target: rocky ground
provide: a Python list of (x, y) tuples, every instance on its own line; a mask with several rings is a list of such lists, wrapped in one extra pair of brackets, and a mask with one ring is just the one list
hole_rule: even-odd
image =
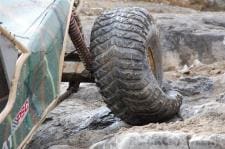
[(223, 0), (146, 0), (144, 1), (154, 2), (158, 2), (165, 3), (173, 5), (177, 5), (179, 6), (191, 8), (199, 10), (215, 10), (213, 11), (225, 10), (225, 1)]
[[(153, 123), (143, 126), (133, 127), (126, 124), (119, 119), (115, 117), (105, 105), (100, 94), (95, 84), (81, 84), (79, 91), (64, 101), (50, 113), (45, 121), (33, 138), (28, 148), (36, 149), (34, 148), (68, 149), (72, 148), (79, 149), (91, 148), (96, 149), (123, 149), (127, 148), (132, 149), (145, 149), (149, 148), (154, 149), (225, 149), (225, 45), (225, 12), (200, 12), (196, 10), (163, 4), (152, 3), (141, 1), (98, 0), (85, 0), (79, 9), (87, 43), (89, 43), (89, 39), (91, 27), (97, 15), (101, 14), (105, 10), (115, 7), (132, 6), (140, 6), (148, 9), (155, 19), (160, 31), (163, 54), (164, 77), (163, 90), (173, 89), (179, 91), (184, 97), (182, 105), (179, 114), (169, 121), (162, 123)], [(66, 88), (67, 84), (62, 84), (62, 88)]]

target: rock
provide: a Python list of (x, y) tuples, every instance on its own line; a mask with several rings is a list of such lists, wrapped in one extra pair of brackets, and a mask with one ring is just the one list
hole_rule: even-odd
[(189, 145), (190, 149), (225, 149), (225, 135), (221, 135), (217, 134), (219, 135), (202, 136), (196, 136), (192, 137), (189, 141)]
[(80, 16), (81, 15), (90, 16), (94, 16), (99, 15), (103, 11), (111, 9), (117, 7), (129, 7), (133, 6), (138, 7), (142, 7), (147, 9), (151, 12), (158, 13), (182, 13), (184, 14), (189, 13), (198, 12), (198, 11), (188, 8), (181, 7), (177, 6), (170, 5), (167, 3), (150, 3), (145, 1), (127, 0), (128, 1), (124, 2), (126, 0), (108, 0), (103, 2), (100, 0), (83, 0), (82, 8), (79, 9)]
[(182, 105), (180, 110), (180, 114), (182, 118), (187, 119), (191, 117), (207, 116), (214, 115), (214, 116), (216, 115), (225, 114), (224, 112), (223, 112), (225, 108), (225, 104), (221, 104), (217, 102), (213, 102), (215, 101), (203, 104), (197, 105), (192, 105), (184, 104)]
[(83, 13), (81, 14), (89, 16), (95, 15), (99, 15), (105, 10), (103, 8), (99, 7), (94, 7), (92, 6), (91, 8), (89, 2), (85, 1), (84, 2), (82, 8), (81, 10), (80, 8), (80, 13)]
[(73, 99), (80, 99), (85, 102), (89, 103), (91, 101), (95, 102), (99, 102), (102, 106), (104, 104), (100, 101), (103, 101), (103, 97), (102, 97), (100, 93), (99, 95), (99, 89), (97, 88), (95, 83), (82, 83), (79, 88), (79, 91), (74, 94), (71, 96), (70, 95), (70, 100)]
[(183, 133), (160, 132), (153, 132), (137, 133), (133, 132), (135, 133), (130, 133), (118, 135), (112, 138), (105, 140), (94, 145), (89, 148), (92, 149), (140, 149), (145, 149), (149, 148), (154, 149), (173, 149), (177, 148), (182, 149), (189, 149), (188, 146), (188, 135)]
[(198, 67), (203, 65), (202, 62), (201, 62), (197, 59), (195, 59), (191, 67)]
[[(107, 135), (118, 130), (122, 127), (126, 127), (129, 126), (119, 120), (121, 119), (116, 118), (111, 112), (105, 105), (102, 101), (102, 97), (98, 91), (97, 87), (93, 84), (81, 84), (81, 86), (76, 94), (73, 94), (70, 98), (65, 100), (50, 113), (49, 114), (30, 144), (29, 143), (29, 148), (35, 149), (38, 148), (44, 148), (60, 144), (68, 144), (69, 141), (71, 145), (72, 144), (76, 144), (82, 136), (84, 141), (85, 139), (89, 140), (82, 144), (85, 147), (89, 146), (93, 140), (100, 141), (102, 137)], [(95, 131), (96, 138), (91, 139), (86, 139), (94, 134), (93, 133), (89, 134), (92, 130)], [(73, 137), (73, 141), (69, 140)]]
[(183, 65), (185, 66), (180, 70), (179, 71), (180, 73), (185, 74), (189, 74), (190, 73), (190, 69), (187, 65)]
[(164, 69), (167, 70), (172, 67), (177, 67), (177, 68), (181, 65), (192, 65), (193, 61), (197, 59), (203, 63), (209, 64), (218, 61), (225, 60), (225, 53), (224, 55), (225, 47), (223, 43), (225, 36), (225, 20), (222, 18), (225, 18), (225, 13), (220, 13), (207, 12), (203, 13), (181, 14), (153, 14), (157, 22), (160, 32), (160, 39), (162, 47)]
[(204, 5), (205, 3), (205, 7), (203, 7), (203, 9), (216, 10), (225, 10), (225, 1), (223, 0), (205, 0), (204, 3), (205, 1)]
[(54, 145), (48, 148), (49, 149), (74, 149), (74, 147), (67, 145)]
[(175, 148), (184, 149), (225, 149), (225, 136), (224, 134), (208, 135), (193, 135), (185, 133), (171, 132), (147, 132), (143, 133), (132, 133), (120, 134), (95, 144), (90, 147), (90, 149), (125, 149), (123, 148), (130, 149), (149, 149), (147, 148), (156, 149), (177, 149)]
[(225, 93), (222, 93), (218, 99), (215, 100), (220, 103), (224, 103), (225, 105)]
[(225, 47), (225, 37), (223, 43), (224, 45)]
[(150, 0), (148, 1), (155, 2), (168, 3), (172, 5), (176, 5), (185, 7), (192, 8), (200, 10), (214, 10), (218, 11), (221, 10), (225, 10), (225, 1), (223, 0)]
[(202, 93), (203, 92), (211, 90), (213, 86), (213, 82), (210, 78), (206, 77), (197, 76), (193, 77), (185, 77), (180, 79), (176, 81), (171, 82), (171, 81), (166, 83), (166, 81), (164, 87), (168, 89), (165, 90), (175, 90), (179, 92), (184, 96), (190, 96)]

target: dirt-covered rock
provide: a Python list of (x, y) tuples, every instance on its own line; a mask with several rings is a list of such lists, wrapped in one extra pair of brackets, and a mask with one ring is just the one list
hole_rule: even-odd
[(146, 1), (162, 3), (166, 3), (167, 4), (180, 6), (184, 7), (193, 8), (199, 10), (203, 10), (220, 11), (225, 10), (225, 1), (223, 0), (146, 0)]
[(208, 136), (196, 136), (192, 137), (189, 141), (189, 148), (192, 149), (224, 149), (225, 147), (225, 135), (210, 135)]
[(85, 16), (95, 16), (100, 14), (104, 11), (114, 8), (123, 7), (141, 7), (146, 9), (150, 11), (150, 12), (159, 13), (178, 13), (185, 14), (197, 12), (199, 11), (193, 9), (181, 7), (174, 5), (170, 5), (167, 3), (149, 3), (148, 1), (138, 0), (103, 0), (105, 1), (99, 0), (82, 0), (81, 6), (78, 11), (79, 11), (80, 15)]
[(168, 83), (163, 85), (165, 86), (164, 89), (167, 90), (172, 89), (177, 91), (183, 95), (186, 96), (192, 96), (198, 94), (200, 94), (202, 92), (208, 91), (212, 89), (213, 87), (213, 81), (207, 77), (201, 77), (198, 76), (194, 77), (187, 77), (179, 79), (179, 80), (167, 82)]
[(81, 84), (79, 91), (68, 99), (63, 102), (58, 106), (51, 112), (49, 114), (37, 133), (35, 135), (28, 148), (37, 149), (42, 149), (47, 148), (53, 146), (52, 148), (71, 148), (68, 146), (72, 146), (76, 148), (86, 148), (92, 144), (96, 142), (101, 141), (103, 138), (116, 132), (122, 127), (128, 127), (128, 125), (124, 123), (114, 116), (111, 112), (105, 105), (102, 100), (102, 97), (98, 91), (97, 87), (93, 84)]
[(105, 140), (94, 145), (89, 148), (92, 149), (145, 149), (149, 148), (154, 149), (173, 149), (177, 148), (182, 149), (189, 149), (188, 146), (188, 135), (183, 133), (160, 132), (148, 132), (142, 133), (134, 132), (132, 133), (126, 133), (117, 135), (111, 139)]
[(130, 132), (130, 133), (123, 134), (119, 134), (107, 140), (102, 141), (91, 146), (90, 149), (125, 149), (123, 148), (130, 149), (149, 149), (147, 148), (156, 149), (178, 149), (176, 148), (183, 149), (224, 149), (225, 147), (225, 135), (196, 135), (192, 136), (189, 134), (174, 132), (154, 132), (134, 133)]
[(161, 39), (160, 39), (162, 47), (164, 59), (164, 63), (165, 69), (169, 69), (172, 67), (179, 67), (179, 65), (186, 65), (184, 64), (190, 65), (196, 59), (204, 63), (208, 64), (217, 61), (225, 60), (225, 43), (224, 45), (225, 39), (225, 13), (211, 13), (195, 13), (187, 15), (177, 14), (154, 14), (155, 18), (160, 31)]

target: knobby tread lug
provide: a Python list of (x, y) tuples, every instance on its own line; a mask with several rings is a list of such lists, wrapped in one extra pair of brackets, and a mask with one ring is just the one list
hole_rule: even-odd
[[(115, 34), (115, 32), (119, 33), (120, 31), (120, 35), (122, 32), (123, 34), (128, 33), (130, 34), (131, 33), (135, 35), (141, 37), (139, 38), (144, 38), (142, 39), (143, 41), (146, 40), (146, 37), (136, 30), (125, 29), (118, 27), (114, 27), (113, 33)], [(108, 36), (108, 34), (112, 34), (112, 29), (110, 29), (110, 30), (99, 33), (93, 33), (93, 36), (96, 36), (97, 38), (91, 40), (93, 41), (99, 39), (99, 37), (102, 38), (104, 38), (104, 36)], [(132, 36), (131, 34), (130, 36)]]
[[(102, 40), (98, 38), (98, 39), (93, 40), (95, 41), (91, 41), (96, 44), (92, 45), (93, 47), (94, 48), (99, 45), (100, 45), (100, 46), (105, 44), (106, 42), (111, 41), (109, 40), (113, 38), (117, 39), (121, 39), (126, 40), (126, 42), (130, 43), (134, 42), (138, 44), (140, 44), (140, 46), (144, 47), (143, 43), (142, 42), (142, 41), (135, 39), (133, 39), (129, 37), (120, 37), (119, 35), (113, 34), (109, 36), (108, 37), (108, 38), (102, 41), (99, 40)], [(113, 40), (114, 42), (117, 40)]]
[[(143, 34), (147, 35), (147, 29), (144, 29), (143, 26), (138, 25), (140, 24), (135, 24), (133, 21), (132, 24), (129, 22), (124, 22), (117, 20), (110, 20), (112, 21), (107, 24), (103, 24), (105, 25), (100, 26), (100, 23), (99, 26), (95, 25), (99, 28), (96, 28), (93, 32), (92, 30), (93, 35), (94, 33), (96, 37), (100, 35), (101, 34), (97, 34), (96, 36), (96, 32), (99, 32), (99, 30), (103, 32), (106, 32), (107, 29), (105, 29), (110, 27), (108, 26), (112, 26), (116, 24), (122, 25), (130, 27), (132, 26), (132, 27), (140, 29), (138, 30), (143, 32), (141, 33), (145, 33)], [(92, 38), (91, 41), (93, 40)]]
[[(132, 26), (134, 28), (142, 29), (141, 31), (145, 34), (146, 34), (148, 30), (145, 26), (146, 25), (140, 26), (140, 24), (136, 24), (139, 22), (135, 23), (137, 22), (132, 22), (132, 19), (128, 20), (127, 19), (125, 23), (122, 22), (124, 22), (121, 17), (121, 20), (115, 20), (111, 19), (110, 21), (106, 22), (103, 23), (105, 24), (97, 24), (94, 26), (93, 26), (95, 29), (96, 30), (92, 32), (95, 33), (101, 31), (105, 31), (103, 30), (109, 26), (113, 26), (112, 27), (116, 25), (114, 24), (120, 25), (127, 26), (127, 28), (130, 28)], [(92, 37), (91, 40), (92, 42)], [(96, 27), (98, 28), (95, 28)]]
[[(108, 16), (103, 14), (102, 18), (97, 19), (96, 21), (102, 22), (106, 22), (112, 19), (116, 19), (114, 18), (118, 17), (126, 19), (131, 19), (136, 20), (136, 21), (141, 23), (141, 24), (145, 25), (145, 28), (149, 29), (148, 26), (149, 24), (150, 26), (151, 22), (150, 20), (147, 20), (148, 22), (146, 25), (146, 19), (148, 18), (144, 18), (145, 16), (140, 15), (136, 13), (133, 13), (129, 12), (125, 15), (121, 15), (120, 13), (115, 13), (114, 15)], [(134, 17), (131, 17), (132, 14)], [(144, 19), (145, 19), (145, 21), (141, 20)]]

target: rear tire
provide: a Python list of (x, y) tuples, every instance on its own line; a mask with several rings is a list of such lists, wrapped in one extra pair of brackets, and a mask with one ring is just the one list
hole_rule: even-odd
[(167, 95), (161, 90), (162, 76), (161, 54), (158, 33), (153, 19), (149, 14), (147, 10), (140, 8), (123, 8), (106, 12), (97, 18), (94, 24), (91, 35), (91, 50), (94, 60), (93, 64), (95, 75), (97, 85), (100, 89), (101, 94), (105, 97), (105, 101), (107, 105), (112, 111), (116, 115), (129, 124), (136, 125), (142, 125), (151, 122), (157, 122), (167, 120), (177, 113), (181, 104), (181, 97), (176, 95), (172, 97)]

